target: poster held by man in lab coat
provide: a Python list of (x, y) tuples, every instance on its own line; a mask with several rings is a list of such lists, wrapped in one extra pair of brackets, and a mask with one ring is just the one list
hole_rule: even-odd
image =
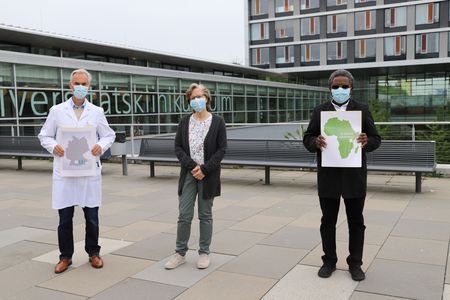
[(94, 176), (96, 175), (96, 158), (90, 151), (96, 143), (96, 131), (94, 126), (84, 126), (82, 127), (63, 127), (59, 128), (58, 142), (64, 149), (66, 154), (61, 158), (60, 173), (62, 177), (71, 177)]

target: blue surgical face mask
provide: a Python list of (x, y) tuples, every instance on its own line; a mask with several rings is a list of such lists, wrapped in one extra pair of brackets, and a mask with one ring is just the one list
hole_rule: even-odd
[(195, 98), (191, 100), (190, 101), (190, 105), (192, 109), (196, 112), (200, 112), (204, 110), (206, 107), (206, 100), (207, 99), (198, 97), (199, 98)]
[(350, 97), (350, 88), (347, 88), (345, 89), (341, 87), (339, 87), (339, 88), (331, 90), (332, 96), (333, 99), (336, 103), (341, 104), (345, 103)]
[(78, 99), (84, 99), (88, 93), (88, 88), (87, 86), (79, 85), (74, 85), (73, 90), (73, 95)]

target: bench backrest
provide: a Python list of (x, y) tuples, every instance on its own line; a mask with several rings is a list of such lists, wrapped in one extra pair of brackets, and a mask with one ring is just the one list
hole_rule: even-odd
[(42, 155), (50, 155), (47, 150), (42, 147), (38, 138), (34, 136), (22, 136), (18, 137), (8, 136), (0, 136), (0, 153), (9, 153), (24, 154), (37, 155), (35, 154)]
[(399, 141), (390, 140), (388, 141), (382, 141), (380, 147), (375, 151), (367, 153), (367, 162), (369, 170), (378, 168), (383, 169), (396, 168), (405, 171), (410, 170), (421, 170), (431, 172), (435, 170), (436, 166), (436, 143), (433, 141), (405, 141), (397, 140)]
[[(260, 165), (273, 163), (275, 165), (287, 165), (292, 164), (292, 166), (316, 167), (316, 154), (310, 152), (305, 149), (301, 140), (272, 140), (250, 139), (228, 139), (228, 147), (225, 156), (224, 161), (233, 162), (242, 161), (246, 164), (256, 163), (254, 165)], [(368, 169), (373, 170), (414, 171), (433, 172), (436, 167), (435, 141), (399, 141), (389, 140), (382, 142), (380, 148), (373, 152), (367, 153), (367, 157)], [(176, 160), (174, 149), (174, 140), (171, 138), (143, 138), (141, 144), (139, 157), (156, 158), (172, 158)]]
[(174, 147), (174, 138), (145, 138), (141, 140), (139, 156), (142, 157), (153, 157), (172, 158), (176, 159)]
[(311, 153), (305, 149), (301, 140), (268, 140), (246, 139), (229, 139), (227, 150), (225, 155), (225, 159), (230, 160), (243, 160), (259, 162), (275, 162), (282, 163), (286, 162), (307, 163), (315, 162), (316, 157), (315, 153)]

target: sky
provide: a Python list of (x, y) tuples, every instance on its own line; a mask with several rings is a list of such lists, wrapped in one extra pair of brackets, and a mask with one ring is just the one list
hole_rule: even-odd
[(1, 5), (0, 14), (0, 23), (56, 33), (137, 47), (197, 58), (228, 63), (236, 63), (245, 64), (246, 41), (244, 33), (245, 29), (244, 0), (70, 0), (0, 0)]

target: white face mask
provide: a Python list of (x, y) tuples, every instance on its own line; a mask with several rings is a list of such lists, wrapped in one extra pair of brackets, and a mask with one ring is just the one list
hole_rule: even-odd
[(350, 97), (350, 91), (351, 89), (349, 87), (345, 89), (341, 87), (339, 87), (339, 88), (331, 90), (332, 97), (335, 102), (339, 104), (342, 104), (346, 102)]
[(88, 93), (88, 87), (81, 85), (74, 85), (73, 88), (73, 95), (78, 99), (84, 99)]

